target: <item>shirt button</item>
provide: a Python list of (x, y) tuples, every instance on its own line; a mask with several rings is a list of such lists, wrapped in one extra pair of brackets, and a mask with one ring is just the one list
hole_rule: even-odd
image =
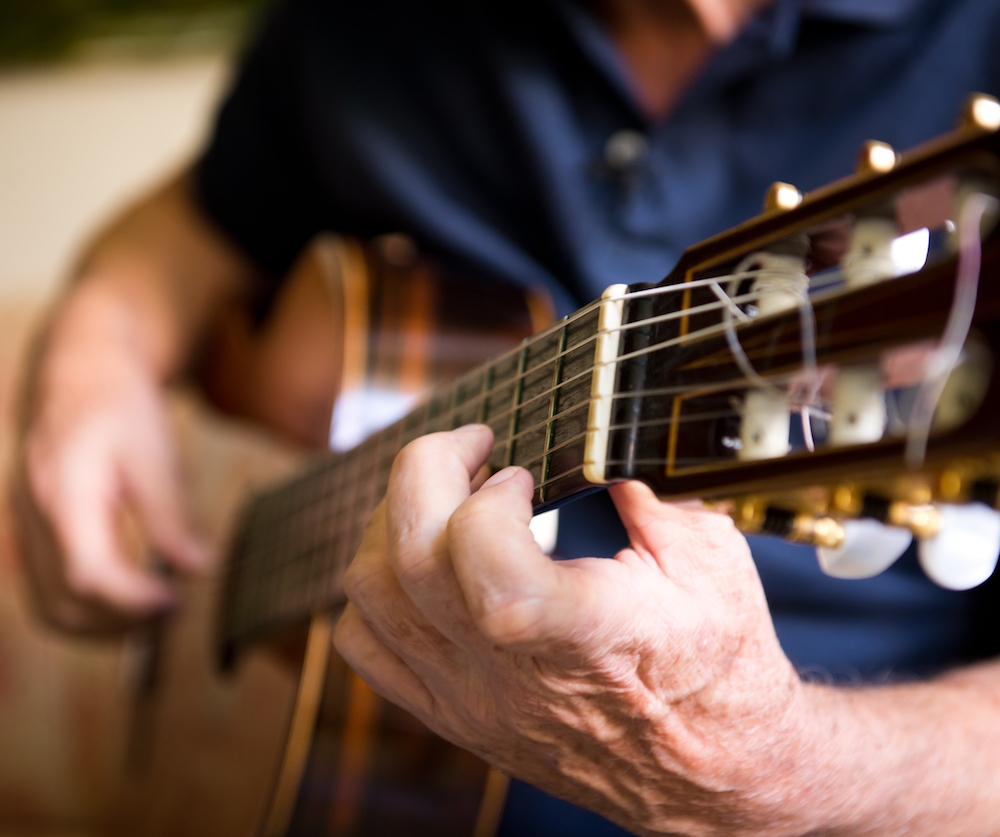
[(605, 143), (604, 150), (604, 161), (610, 170), (617, 173), (626, 173), (635, 171), (645, 165), (649, 152), (649, 143), (645, 135), (637, 131), (629, 129), (622, 129), (612, 134)]

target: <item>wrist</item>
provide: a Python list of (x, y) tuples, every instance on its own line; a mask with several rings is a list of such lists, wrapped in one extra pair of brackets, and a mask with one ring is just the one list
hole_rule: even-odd
[(183, 362), (182, 341), (168, 301), (153, 282), (144, 280), (139, 266), (124, 263), (89, 273), (80, 279), (56, 310), (45, 340), (44, 362), (58, 358), (115, 356), (144, 368), (153, 379), (163, 381), (176, 372)]
[(793, 769), (784, 779), (785, 794), (783, 804), (791, 816), (793, 827), (789, 834), (816, 834), (861, 835), (896, 832), (879, 830), (886, 811), (896, 808), (896, 795), (907, 783), (907, 772), (914, 766), (905, 764), (904, 750), (890, 743), (891, 734), (883, 725), (876, 703), (884, 696), (880, 688), (850, 688), (804, 683), (801, 690), (801, 704), (797, 714), (795, 758), (787, 760)]

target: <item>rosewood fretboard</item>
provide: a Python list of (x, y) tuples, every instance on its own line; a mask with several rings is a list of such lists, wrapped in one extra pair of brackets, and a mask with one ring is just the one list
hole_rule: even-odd
[(403, 446), (421, 435), (474, 423), (489, 424), (496, 438), (488, 466), (495, 471), (512, 464), (526, 467), (536, 479), (535, 505), (550, 505), (589, 486), (582, 474), (584, 445), (598, 311), (592, 307), (523, 342), (519, 347), (435, 390), (408, 415), (345, 453), (330, 455), (290, 483), (256, 498), (246, 511), (244, 524), (233, 550), (222, 629), (223, 641), (230, 648), (344, 602), (341, 578), (357, 547), (367, 520), (385, 494), (393, 461)]

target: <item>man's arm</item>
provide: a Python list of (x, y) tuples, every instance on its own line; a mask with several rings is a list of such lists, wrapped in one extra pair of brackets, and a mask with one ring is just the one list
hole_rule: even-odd
[(961, 670), (930, 683), (847, 690), (802, 683), (780, 648), (748, 547), (727, 517), (661, 503), (642, 485), (630, 482), (611, 489), (633, 545), (611, 560), (551, 561), (536, 547), (528, 529), (532, 491), (530, 474), (519, 468), (504, 469), (475, 491), (492, 440), (488, 428), (474, 427), (419, 439), (404, 450), (394, 466), (386, 501), (375, 513), (344, 583), (351, 600), (336, 630), (337, 649), (375, 690), (407, 709), (444, 737), (475, 752), (499, 768), (643, 833), (753, 835), (991, 835), (1000, 830), (1000, 667), (994, 664)]
[(185, 572), (203, 567), (206, 556), (183, 514), (174, 446), (168, 432), (162, 387), (184, 367), (207, 324), (224, 301), (247, 290), (255, 275), (249, 263), (212, 228), (195, 204), (187, 174), (166, 184), (117, 218), (87, 249), (66, 293), (62, 296), (34, 347), (26, 369), (21, 425), (22, 440), (13, 493), (22, 550), (43, 616), (59, 626), (87, 632), (111, 631), (171, 606), (173, 593), (163, 580), (128, 563), (118, 534), (124, 509), (136, 512), (153, 546), (173, 566)]

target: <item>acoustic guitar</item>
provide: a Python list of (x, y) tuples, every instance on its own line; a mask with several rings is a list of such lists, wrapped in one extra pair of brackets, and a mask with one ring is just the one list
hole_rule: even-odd
[[(394, 456), (421, 434), (481, 421), (495, 431), (490, 469), (520, 464), (532, 473), (539, 513), (618, 480), (641, 479), (665, 499), (700, 498), (731, 514), (741, 529), (816, 545), (825, 568), (844, 577), (874, 574), (901, 552), (895, 535), (919, 538), (922, 562), (932, 578), (953, 587), (972, 586), (993, 571), (1000, 532), (990, 541), (1000, 485), (1000, 384), (993, 372), (1000, 347), (1000, 203), (1000, 103), (975, 95), (954, 132), (902, 155), (877, 141), (865, 145), (855, 174), (804, 196), (787, 183), (772, 186), (762, 215), (689, 249), (669, 275), (656, 285), (609, 288), (600, 300), (553, 324), (545, 295), (493, 281), (473, 282), (419, 255), (404, 236), (365, 242), (329, 236), (319, 239), (303, 256), (264, 325), (254, 330), (245, 314), (228, 315), (203, 371), (204, 384), (220, 406), (270, 423), (317, 449), (333, 446), (292, 479), (250, 499), (236, 528), (217, 601), (189, 609), (193, 626), (167, 627), (157, 675), (135, 708), (144, 743), (134, 762), (119, 830), (130, 835), (492, 835), (502, 814), (507, 779), (471, 755), (431, 735), (418, 721), (373, 695), (334, 654), (330, 631), (344, 600), (341, 581), (370, 513), (383, 496)], [(193, 701), (204, 708), (197, 726), (180, 728), (173, 707)], [(173, 633), (203, 634), (198, 653), (178, 652)], [(957, 526), (971, 553), (949, 558)], [(980, 531), (981, 549), (966, 536)]]

